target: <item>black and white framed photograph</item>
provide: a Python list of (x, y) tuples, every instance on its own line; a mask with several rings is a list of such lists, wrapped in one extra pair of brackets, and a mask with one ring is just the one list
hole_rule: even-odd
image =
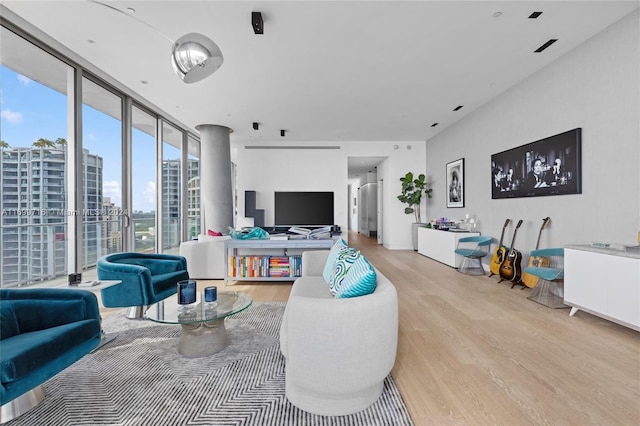
[(451, 162), (446, 164), (447, 206), (449, 208), (464, 207), (464, 158)]
[(574, 194), (581, 194), (581, 128), (574, 129), (492, 155), (491, 159), (492, 199)]

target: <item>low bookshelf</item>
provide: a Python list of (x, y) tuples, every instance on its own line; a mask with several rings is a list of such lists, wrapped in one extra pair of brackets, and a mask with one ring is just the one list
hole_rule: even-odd
[(255, 239), (249, 240), (231, 239), (225, 240), (224, 247), (226, 260), (225, 265), (225, 285), (230, 281), (292, 281), (299, 277), (301, 272), (301, 252), (307, 250), (326, 250), (331, 248), (335, 240), (331, 238), (320, 239), (259, 240)]

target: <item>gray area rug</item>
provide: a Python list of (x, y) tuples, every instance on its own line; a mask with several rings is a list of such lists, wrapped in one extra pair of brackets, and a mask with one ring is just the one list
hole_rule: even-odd
[(129, 425), (133, 426), (184, 425), (318, 425), (363, 426), (413, 425), (408, 412), (391, 376), (387, 377), (382, 397), (370, 408), (349, 416), (318, 416), (300, 410), (288, 402), (285, 395), (285, 361), (279, 350), (278, 334), (285, 302), (256, 302), (249, 309), (225, 320), (231, 345), (215, 355), (198, 358), (185, 358), (177, 353), (176, 348), (180, 327), (154, 323), (150, 321), (131, 321), (124, 317), (125, 311), (112, 314), (103, 321), (103, 329), (116, 338), (100, 349), (88, 355), (44, 384), (46, 395), (44, 402), (33, 410), (6, 424), (10, 426), (25, 425)]

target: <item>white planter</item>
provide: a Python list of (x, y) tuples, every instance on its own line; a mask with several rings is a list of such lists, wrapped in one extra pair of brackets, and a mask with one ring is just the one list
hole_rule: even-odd
[(422, 223), (412, 223), (412, 242), (413, 250), (416, 251), (418, 250), (418, 228), (426, 226), (426, 224)]

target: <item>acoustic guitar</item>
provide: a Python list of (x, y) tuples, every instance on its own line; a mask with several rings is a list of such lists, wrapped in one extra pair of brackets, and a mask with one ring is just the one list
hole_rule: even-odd
[[(529, 256), (528, 267), (544, 267), (549, 266), (549, 258), (542, 256)], [(522, 280), (525, 286), (529, 288), (532, 288), (536, 286), (539, 278), (533, 275), (523, 272)], [(547, 217), (541, 220), (543, 220), (539, 233), (535, 249), (537, 250), (539, 247), (540, 239), (542, 232), (542, 230), (547, 228), (550, 222), (550, 217)]]
[(501, 278), (500, 283), (504, 280), (511, 281), (514, 283), (512, 287), (520, 282), (521, 276), (521, 265), (522, 255), (519, 251), (515, 249), (515, 241), (518, 230), (522, 224), (523, 220), (521, 219), (517, 224), (514, 232), (509, 252), (500, 267), (499, 271)]
[(510, 219), (506, 219), (505, 223), (504, 223), (499, 244), (496, 248), (493, 256), (490, 263), (490, 273), (489, 277), (495, 275), (499, 275), (499, 270), (502, 263), (505, 259), (508, 249), (503, 245), (503, 241), (506, 228), (507, 228), (511, 221)]

